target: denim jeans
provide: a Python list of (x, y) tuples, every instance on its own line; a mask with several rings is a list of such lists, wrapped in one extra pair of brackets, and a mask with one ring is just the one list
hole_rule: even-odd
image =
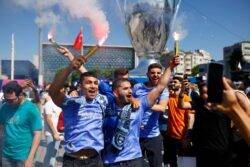
[(2, 167), (23, 167), (24, 163), (24, 161), (22, 160), (17, 160), (8, 158), (2, 157), (2, 165), (1, 163)]
[(58, 149), (59, 149), (60, 141), (54, 141), (53, 137), (50, 135), (46, 135), (46, 137), (47, 149), (46, 154), (44, 158), (44, 167), (54, 167), (55, 165), (57, 153)]

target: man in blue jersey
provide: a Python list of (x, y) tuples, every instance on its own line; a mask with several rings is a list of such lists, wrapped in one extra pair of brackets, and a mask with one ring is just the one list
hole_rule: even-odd
[(69, 97), (59, 91), (63, 87), (64, 83), (71, 72), (78, 69), (85, 60), (83, 60), (80, 58), (75, 58), (68, 67), (64, 68), (55, 78), (49, 89), (50, 94), (55, 104), (61, 107), (64, 115), (65, 137), (65, 153), (63, 159), (63, 166), (66, 167), (99, 167), (103, 166), (101, 158), (99, 153), (103, 149), (104, 145), (104, 139), (102, 130), (103, 122), (103, 115), (107, 104), (107, 100), (105, 96), (98, 94), (98, 80), (94, 73), (88, 72), (82, 73), (80, 77), (80, 86), (81, 92), (79, 96), (75, 97)]
[[(162, 147), (162, 137), (160, 133), (159, 126), (159, 122), (158, 122), (160, 114), (166, 110), (169, 93), (166, 88), (159, 96), (157, 99), (155, 104), (150, 108), (145, 109), (144, 112), (142, 120), (140, 135), (140, 141), (142, 152), (144, 156), (146, 155), (148, 159), (150, 167), (161, 167), (162, 165), (162, 153), (161, 155)], [(139, 98), (145, 96), (152, 90), (156, 87), (162, 74), (162, 67), (160, 64), (154, 63), (149, 66), (147, 72), (148, 82), (144, 83), (139, 83), (134, 86), (133, 91), (133, 95), (135, 98)]]
[(16, 81), (12, 81), (8, 83), (3, 87), (4, 98), (4, 102), (5, 101), (0, 109), (0, 124), (4, 129), (3, 142), (2, 159), (2, 163), (0, 166), (7, 167), (33, 167), (33, 159), (40, 142), (42, 126), (40, 113), (38, 107), (30, 101), (25, 99), (22, 92), (22, 88)]
[[(113, 98), (113, 94), (112, 90), (111, 85), (103, 81), (102, 81), (100, 82), (99, 83), (99, 88), (98, 86), (99, 92), (99, 93), (106, 96), (112, 100)], [(115, 69), (113, 78), (114, 80), (122, 78), (124, 78), (128, 79), (129, 77), (129, 70), (125, 68), (117, 68), (119, 69)], [(73, 61), (75, 56), (69, 51), (66, 47), (60, 46), (61, 47), (57, 50), (63, 55), (71, 62)], [(87, 72), (88, 71), (84, 65), (81, 65), (79, 69), (77, 70), (81, 73)], [(88, 60), (83, 60), (86, 61)]]
[[(99, 93), (104, 95), (108, 97), (109, 98), (114, 98), (113, 96), (113, 92), (110, 84), (109, 84), (105, 82), (100, 82), (99, 85)], [(129, 77), (129, 70), (125, 68), (119, 68), (115, 70), (114, 73), (114, 80), (121, 79), (123, 78), (128, 79)]]
[(113, 91), (115, 99), (115, 102), (110, 104), (107, 108), (105, 114), (104, 130), (105, 142), (105, 147), (103, 153), (103, 160), (106, 166), (114, 166), (121, 167), (134, 166), (139, 167), (143, 166), (141, 157), (142, 155), (140, 147), (139, 138), (140, 128), (144, 112), (149, 109), (154, 105), (156, 100), (161, 93), (167, 85), (169, 79), (171, 75), (171, 72), (178, 63), (178, 59), (176, 57), (169, 65), (165, 70), (163, 74), (156, 87), (149, 92), (146, 96), (139, 97), (141, 104), (139, 109), (133, 110), (131, 107), (130, 103), (132, 96), (132, 91), (130, 82), (126, 79), (122, 79), (114, 81), (113, 86)]

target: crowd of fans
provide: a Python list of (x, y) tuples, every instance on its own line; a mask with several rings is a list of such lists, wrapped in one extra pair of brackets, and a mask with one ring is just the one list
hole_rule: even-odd
[[(89, 72), (81, 65), (85, 61), (81, 58), (75, 58), (66, 48), (62, 47), (58, 50), (71, 61), (55, 78), (53, 82), (39, 90), (30, 79), (19, 85), (16, 81), (11, 81), (2, 87), (0, 106), (0, 120), (2, 132), (2, 166), (23, 166), (28, 167), (34, 165), (33, 160), (41, 139), (45, 140), (47, 150), (43, 160), (43, 166), (56, 166), (56, 159), (59, 146), (64, 146), (63, 166), (88, 166), (92, 167), (107, 166), (133, 166), (137, 167), (143, 166), (160, 167), (164, 165), (172, 167), (178, 167), (178, 157), (183, 156), (196, 157), (196, 167), (209, 167), (213, 166), (228, 167), (244, 167), (250, 165), (250, 153), (249, 149), (250, 139), (250, 88), (239, 90), (227, 79), (223, 79), (224, 88), (223, 95), (223, 100), (221, 104), (214, 104), (207, 102), (207, 89), (206, 80), (198, 83), (190, 83), (186, 76), (173, 76), (173, 70), (178, 64), (178, 58), (174, 57), (163, 71), (162, 65), (156, 64), (149, 65), (147, 73), (148, 81), (144, 83), (130, 83), (128, 69), (116, 69), (114, 76), (113, 84), (98, 81), (97, 77), (93, 72)], [(66, 84), (67, 77), (75, 70), (80, 70), (82, 74), (77, 85)]]

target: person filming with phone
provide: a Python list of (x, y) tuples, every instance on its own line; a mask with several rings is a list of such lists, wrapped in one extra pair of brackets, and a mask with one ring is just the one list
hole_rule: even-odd
[[(225, 114), (212, 107), (212, 103), (208, 101), (208, 94), (211, 95), (211, 91), (209, 94), (207, 85), (205, 82), (201, 82), (198, 86), (200, 95), (198, 98), (190, 102), (185, 102), (183, 98), (186, 86), (183, 82), (181, 91), (179, 95), (178, 106), (184, 109), (191, 109), (195, 110), (195, 118), (192, 135), (193, 135), (193, 140), (196, 158), (197, 167), (204, 167), (219, 166), (230, 167), (232, 163), (232, 150), (230, 146), (231, 144), (231, 134), (232, 136), (231, 122), (230, 118)], [(217, 81), (212, 84), (217, 84)]]
[(224, 87), (222, 99), (222, 103), (218, 104), (215, 104), (214, 108), (224, 113), (230, 117), (231, 119), (239, 129), (240, 132), (242, 136), (246, 141), (248, 144), (249, 146), (250, 144), (250, 102), (247, 98), (247, 96), (246, 95), (244, 99), (244, 94), (242, 98), (242, 94), (238, 93), (238, 91), (234, 90), (227, 82), (225, 78), (223, 78), (223, 83)]

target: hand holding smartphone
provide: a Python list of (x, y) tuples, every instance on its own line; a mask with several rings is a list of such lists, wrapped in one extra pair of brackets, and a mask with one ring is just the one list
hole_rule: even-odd
[(207, 80), (208, 94), (208, 100), (206, 101), (213, 103), (221, 103), (222, 99), (223, 87), (223, 83), (222, 79), (223, 75), (223, 65), (219, 63), (213, 63), (215, 62), (208, 64), (208, 76)]

